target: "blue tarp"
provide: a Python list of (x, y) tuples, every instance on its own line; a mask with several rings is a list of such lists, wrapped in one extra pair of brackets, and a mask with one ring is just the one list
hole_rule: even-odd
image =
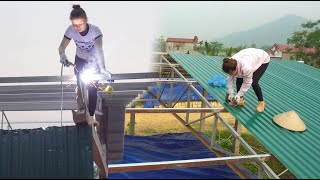
[[(212, 158), (217, 157), (209, 150), (195, 137), (190, 133), (170, 133), (168, 134), (150, 136), (125, 136), (124, 149), (124, 161), (109, 163), (112, 164), (138, 163), (147, 162), (171, 161), (178, 160), (198, 159), (205, 158)], [(228, 179), (239, 179), (241, 178), (226, 165), (215, 165), (217, 166), (207, 167), (183, 168), (143, 171), (120, 173), (109, 173), (109, 179), (119, 179), (128, 178), (133, 179), (137, 178), (146, 179), (180, 179), (184, 178), (193, 179), (199, 178), (204, 179), (215, 179), (219, 178)], [(257, 178), (247, 170), (242, 167), (241, 168), (253, 178)]]
[[(172, 97), (173, 101), (174, 104), (183, 93), (184, 93), (180, 100), (181, 102), (186, 101), (187, 101), (188, 93), (188, 91), (185, 92), (188, 86), (187, 84), (174, 84), (173, 87), (173, 93)], [(165, 103), (168, 104), (170, 103), (170, 84), (161, 84), (159, 93), (160, 92), (161, 93), (163, 89), (163, 92), (160, 99)], [(151, 108), (154, 106), (158, 106), (161, 104), (157, 101), (145, 101), (144, 104), (144, 108)], [(190, 99), (194, 101), (200, 101), (201, 99), (199, 98), (197, 94), (192, 91), (191, 90), (191, 94)], [(152, 90), (153, 94), (157, 95), (158, 90), (158, 88), (156, 85), (152, 87)], [(194, 85), (196, 89), (200, 92), (202, 92), (203, 88), (199, 85)], [(147, 93), (143, 98), (144, 99), (154, 99), (152, 96)], [(215, 99), (212, 95), (208, 94), (208, 96), (207, 100), (212, 101), (210, 100), (215, 100)]]

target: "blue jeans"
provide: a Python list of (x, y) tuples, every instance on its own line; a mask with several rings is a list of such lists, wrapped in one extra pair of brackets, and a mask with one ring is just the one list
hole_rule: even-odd
[[(75, 68), (74, 72), (77, 78), (77, 84), (78, 88), (77, 95), (77, 99), (78, 109), (80, 110), (85, 109), (85, 105), (82, 97), (81, 84), (79, 83), (82, 83), (80, 76), (80, 73), (84, 70), (88, 68), (92, 68), (94, 69), (96, 73), (100, 73), (100, 71), (97, 64), (93, 62), (92, 63), (87, 62), (87, 61), (76, 56), (75, 59), (75, 65), (77, 69), (77, 71)], [(97, 100), (97, 88), (90, 83), (87, 84), (88, 94), (88, 102), (89, 100), (88, 108), (90, 116), (93, 116), (95, 112)], [(97, 87), (98, 82), (99, 81), (95, 81), (93, 82)]]

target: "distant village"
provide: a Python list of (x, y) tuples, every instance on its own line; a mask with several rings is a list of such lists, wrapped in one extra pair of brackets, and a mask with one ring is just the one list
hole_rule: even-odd
[[(221, 56), (225, 56), (232, 55), (243, 49), (251, 47), (257, 48), (254, 43), (250, 46), (244, 46), (232, 47), (224, 49), (222, 47), (223, 43), (214, 42), (208, 43), (207, 41), (209, 47), (204, 47), (206, 46), (202, 41), (198, 42), (198, 36), (194, 36), (194, 38), (174, 38), (170, 37), (165, 40), (165, 43), (162, 43), (163, 47), (163, 52), (171, 52), (191, 54), (215, 55)], [(268, 52), (272, 60), (291, 60), (295, 58), (294, 56), (299, 49), (292, 45), (275, 43), (274, 45), (270, 46), (265, 46), (261, 48)], [(305, 48), (305, 52), (314, 53), (316, 49), (314, 48)], [(228, 49), (230, 53), (228, 55)], [(229, 50), (234, 49), (231, 51)]]
[[(243, 45), (236, 47), (223, 48), (223, 43), (217, 42), (207, 42), (199, 41), (198, 36), (195, 36), (192, 38), (168, 37), (167, 39), (161, 38), (157, 39), (156, 46), (154, 51), (163, 52), (168, 52), (166, 53), (173, 52), (178, 53), (193, 54), (213, 56), (218, 56), (229, 57), (243, 49), (252, 47), (253, 48), (259, 48), (255, 44), (249, 45)], [(293, 45), (285, 44), (275, 43), (272, 45), (266, 45), (260, 48), (264, 50), (269, 54), (272, 60), (295, 60), (304, 63), (303, 58), (299, 57), (301, 51), (307, 54), (311, 54), (316, 52), (316, 48), (298, 48)], [(308, 64), (318, 67), (316, 64), (311, 62)]]

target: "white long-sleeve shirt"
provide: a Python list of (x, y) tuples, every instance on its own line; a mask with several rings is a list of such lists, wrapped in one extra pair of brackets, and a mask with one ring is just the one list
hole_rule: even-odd
[(261, 49), (252, 48), (248, 48), (240, 51), (232, 56), (232, 59), (235, 59), (237, 62), (237, 73), (233, 76), (228, 75), (227, 79), (228, 83), (228, 86), (227, 84), (229, 94), (233, 94), (234, 92), (234, 78), (243, 78), (243, 83), (237, 95), (242, 96), (246, 93), (252, 84), (253, 73), (263, 64), (267, 63), (270, 61), (270, 57), (268, 53)]

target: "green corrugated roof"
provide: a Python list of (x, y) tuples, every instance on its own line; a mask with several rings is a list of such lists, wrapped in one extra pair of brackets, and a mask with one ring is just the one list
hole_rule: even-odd
[[(320, 70), (310, 66), (293, 61), (279, 60), (270, 61), (269, 66), (259, 83), (263, 91), (264, 98), (266, 105), (265, 111), (262, 113), (256, 113), (257, 98), (252, 88), (244, 95), (246, 102), (245, 107), (230, 107), (224, 100), (227, 88), (215, 87), (208, 86), (208, 80), (214, 75), (222, 75), (228, 77), (222, 70), (222, 57), (215, 56), (191, 55), (185, 54), (169, 53), (170, 56), (178, 63), (204, 88), (214, 97), (253, 135), (298, 178), (320, 178)], [(307, 126), (307, 131), (303, 132), (292, 132), (276, 125), (272, 120), (273, 116), (294, 109)]]
[(91, 127), (89, 125), (85, 126), (48, 127), (45, 130), (41, 128), (37, 129), (5, 130), (0, 130), (0, 179), (6, 178), (29, 179), (40, 178), (49, 179), (53, 178), (92, 179), (93, 177), (93, 169), (92, 134)]

